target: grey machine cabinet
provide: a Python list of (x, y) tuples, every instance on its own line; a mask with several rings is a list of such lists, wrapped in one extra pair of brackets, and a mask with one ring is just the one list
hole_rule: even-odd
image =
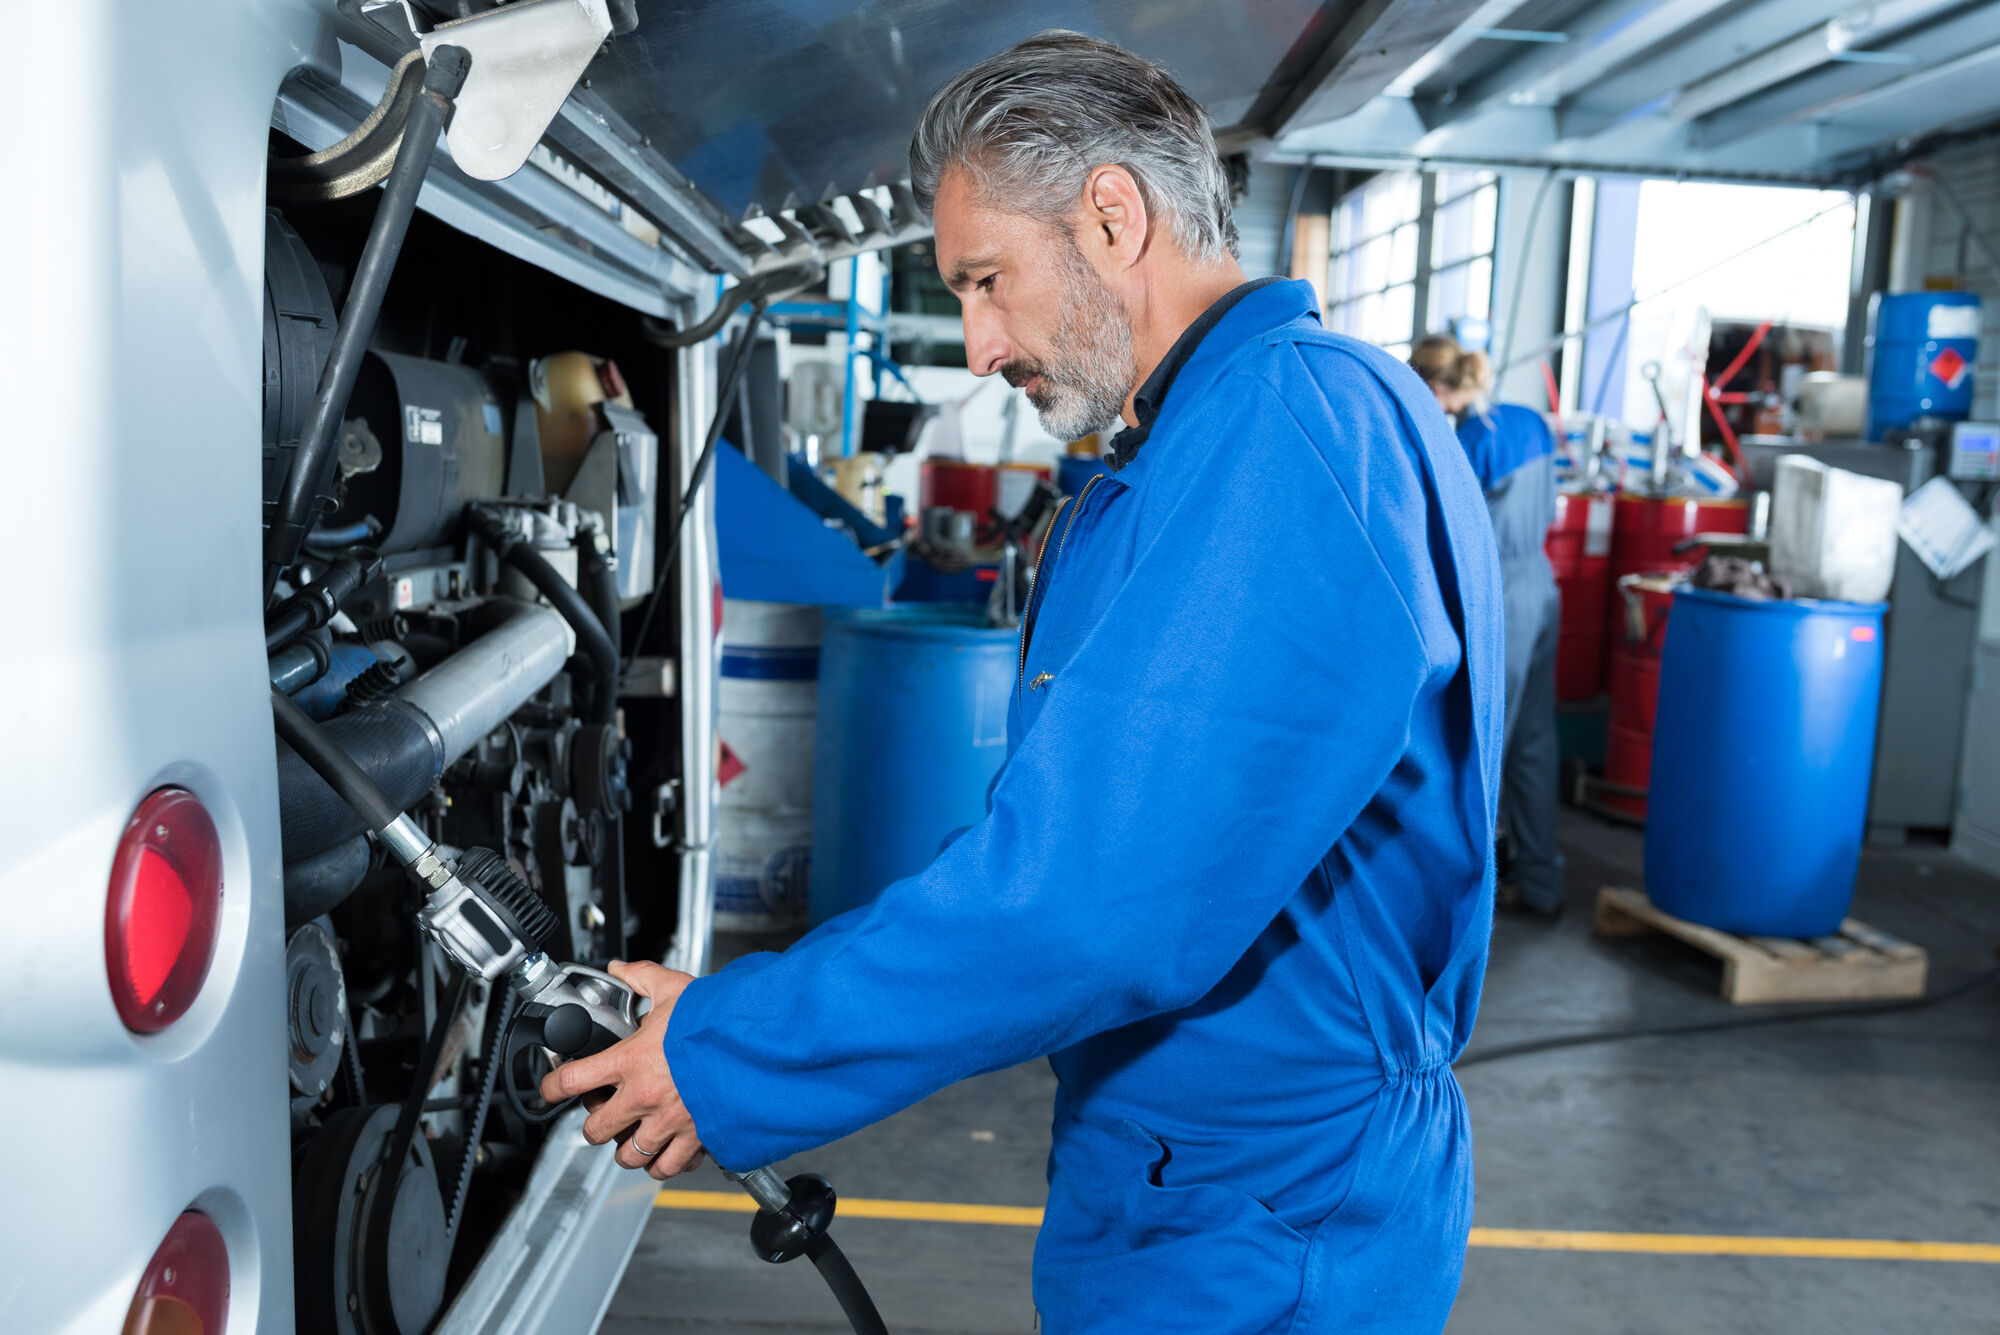
[[(1985, 575), (1983, 560), (1948, 581), (1938, 581), (1907, 544), (1899, 544), (1885, 629), (1886, 649), (1883, 690), (1868, 821), (1870, 843), (1901, 843), (1914, 831), (1948, 832), (1958, 813), (1961, 763)], [(1801, 453), (1836, 468), (1899, 482), (1907, 496), (1940, 471), (1934, 448), (1853, 441), (1831, 441), (1801, 446), (1748, 446), (1756, 485), (1769, 487), (1778, 456)], [(1972, 498), (1979, 483), (1956, 483)]]

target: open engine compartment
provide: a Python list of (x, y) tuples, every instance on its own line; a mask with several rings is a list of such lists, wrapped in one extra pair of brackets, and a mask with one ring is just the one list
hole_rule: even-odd
[[(413, 221), (341, 424), (337, 456), (298, 562), (281, 573), (271, 605), (343, 565), (351, 589), (326, 625), (273, 640), (272, 677), (444, 849), (491, 848), (560, 922), (549, 954), (580, 963), (663, 955), (677, 922), (677, 851), (651, 818), (679, 781), (680, 717), (672, 697), (680, 611), (669, 588), (641, 645), (620, 624), (656, 590), (660, 515), (674, 516), (669, 448), (679, 350), (649, 339), (642, 317), (419, 215)], [(428, 1330), (478, 1260), (529, 1176), (545, 1133), (530, 1058), (509, 1071), (496, 1056), (506, 989), (474, 982), (460, 999), (455, 971), (416, 930), (417, 889), (313, 770), (280, 742), (278, 768), (284, 863), (297, 1330), (359, 1335)], [(269, 209), (267, 219), (262, 454), (267, 526), (282, 494), (379, 192)], [(502, 550), (518, 547), (546, 565), (611, 634), (613, 666)], [(380, 1160), (399, 1109), (421, 1098), (421, 1130), (394, 1171)]]

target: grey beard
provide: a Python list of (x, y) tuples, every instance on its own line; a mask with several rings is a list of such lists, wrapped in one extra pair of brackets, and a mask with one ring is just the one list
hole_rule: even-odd
[(1045, 431), (1060, 441), (1075, 440), (1103, 427), (1118, 417), (1137, 380), (1130, 323), (1123, 309), (1083, 258), (1072, 237), (1066, 239), (1061, 258), (1060, 290), (1063, 309), (1053, 335), (1048, 365), (1041, 369), (1042, 388), (1029, 398)]

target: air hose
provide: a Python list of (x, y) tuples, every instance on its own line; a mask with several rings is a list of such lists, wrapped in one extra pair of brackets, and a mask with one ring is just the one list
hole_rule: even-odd
[(1498, 1046), (1464, 1054), (1453, 1065), (1454, 1070), (1556, 1050), (1639, 1039), (1695, 1035), (1844, 1018), (1863, 1018), (1925, 1009), (1960, 998), (2000, 980), (2000, 967), (1992, 968), (1938, 992), (1915, 998), (1863, 1004), (1836, 1004), (1677, 1024), (1648, 1025), (1577, 1032)]
[[(498, 1056), (500, 1078), (511, 1102), (520, 1105), (512, 1074), (516, 1057), (535, 1047), (557, 1062), (599, 1052), (637, 1031), (640, 1019), (635, 994), (609, 975), (578, 965), (557, 965), (540, 949), (557, 927), (555, 916), (495, 852), (469, 848), (447, 867), (441, 852), (350, 757), (286, 696), (274, 690), (271, 701), (278, 733), (356, 812), (428, 895), (418, 921), (432, 941), (467, 973), (497, 981), (503, 974), (514, 995), (489, 1062)], [(724, 1169), (761, 1207), (752, 1220), (751, 1239), (761, 1259), (778, 1264), (804, 1254), (813, 1261), (857, 1335), (888, 1335), (861, 1281), (827, 1231), (835, 1213), (835, 1192), (823, 1177), (807, 1173), (786, 1181), (768, 1166), (739, 1175)], [(408, 1096), (389, 1144), (394, 1154), (407, 1153), (452, 1019), (468, 990), (463, 980), (441, 1008), (417, 1067), (419, 1086)], [(387, 1246), (388, 1220), (382, 1216), (375, 1231)]]

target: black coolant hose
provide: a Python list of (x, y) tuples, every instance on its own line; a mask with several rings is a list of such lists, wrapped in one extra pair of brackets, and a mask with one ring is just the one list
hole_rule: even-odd
[(690, 513), (695, 504), (747, 365), (767, 304), (761, 297), (751, 303), (751, 312), (739, 334), (718, 383), (717, 403), (702, 449), (691, 472), (688, 484), (657, 562), (654, 588), (648, 597), (631, 643), (633, 656), (642, 652), (646, 636), (667, 590)]
[(830, 1236), (822, 1233), (809, 1244), (805, 1253), (821, 1275), (856, 1335), (887, 1335), (887, 1329), (864, 1285), (850, 1263)]
[(372, 850), (364, 834), (355, 834), (351, 838), (328, 849), (299, 860), (285, 862), (283, 870), (285, 920), (288, 931), (339, 906), (352, 894), (367, 874), (372, 860)]
[[(615, 558), (599, 546), (600, 534), (589, 530), (580, 530), (576, 540), (579, 580), (603, 628), (615, 647), (623, 634)], [(609, 955), (623, 958), (626, 927), (625, 854), (622, 823), (623, 811), (615, 808), (607, 813), (612, 824), (604, 882)], [(615, 665), (619, 662), (614, 654), (614, 674), (608, 686), (600, 683), (600, 710), (610, 710), (599, 721), (608, 726), (614, 723), (617, 696), (622, 680)]]
[(597, 534), (587, 530), (579, 531), (576, 544), (579, 566), (579, 581), (592, 609), (615, 648), (620, 638), (621, 624), (620, 598), (617, 587), (617, 572), (615, 562), (597, 548)]
[(271, 653), (268, 660), (270, 686), (289, 696), (320, 679), (331, 668), (331, 637), (325, 629), (321, 628), (299, 636), (284, 647)]
[(274, 692), (274, 706), (281, 742), (277, 762), (283, 851), (287, 864), (301, 863), (356, 837), (367, 827), (345, 793), (328, 783), (320, 761), (334, 758), (323, 749), (309, 756), (293, 739), (303, 731), (290, 718), (302, 719), (310, 730), (311, 746), (327, 748), (369, 780), (370, 786), (401, 810), (418, 800), (441, 776), (445, 759), (436, 726), (424, 712), (399, 696), (389, 696), (364, 709), (351, 710), (323, 724), (314, 724), (290, 698)]
[(395, 822), (403, 813), (358, 763), (303, 712), (288, 696), (274, 690), (271, 696), (276, 732), (364, 822), (368, 830), (379, 832)]
[(611, 632), (579, 591), (519, 534), (494, 515), (475, 505), (467, 511), (474, 531), (499, 559), (526, 577), (576, 633), (579, 652), (590, 662), (598, 680), (593, 722), (610, 723), (615, 717), (619, 671), (619, 650)]
[(274, 654), (301, 634), (324, 627), (332, 620), (348, 597), (380, 571), (380, 557), (373, 549), (357, 548), (326, 566), (317, 579), (305, 585), (270, 612), (266, 620), (267, 654)]
[(318, 516), (316, 512), (335, 457), (335, 441), (439, 137), (450, 123), (454, 102), (470, 69), (470, 57), (463, 48), (446, 45), (434, 49), (368, 234), (310, 412), (291, 461), (277, 509), (265, 535), (263, 587), (266, 603), (281, 573), (295, 562)]

